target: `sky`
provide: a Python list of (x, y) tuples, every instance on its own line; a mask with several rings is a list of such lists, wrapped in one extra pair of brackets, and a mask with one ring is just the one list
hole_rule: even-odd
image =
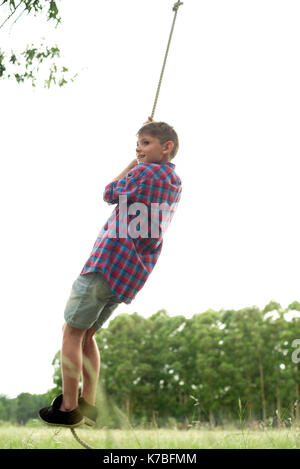
[[(180, 150), (174, 161), (183, 185), (182, 200), (164, 238), (163, 251), (145, 286), (130, 305), (121, 304), (113, 314), (137, 312), (147, 318), (164, 307), (170, 315), (184, 315), (189, 318), (208, 309), (238, 309), (255, 305), (262, 308), (273, 298), (285, 308), (293, 301), (300, 301), (299, 199), (300, 123), (299, 2), (295, 0), (186, 0), (180, 8), (155, 117), (174, 126), (179, 136)], [(63, 22), (57, 29), (41, 17), (31, 18), (23, 15), (15, 25), (8, 24), (0, 30), (0, 48), (21, 50), (45, 37), (47, 45), (58, 44), (62, 54), (61, 62), (79, 75), (75, 81), (62, 88), (32, 88), (30, 84), (18, 85), (12, 81), (0, 81), (0, 147), (1, 241), (0, 245), (1, 369), (0, 393), (13, 398), (22, 392), (43, 393), (52, 387), (52, 359), (60, 348), (64, 309), (73, 283), (88, 258), (98, 233), (113, 209), (102, 200), (103, 188), (124, 169), (135, 156), (136, 133), (151, 111), (173, 16), (173, 0), (110, 0), (64, 0), (59, 3)]]

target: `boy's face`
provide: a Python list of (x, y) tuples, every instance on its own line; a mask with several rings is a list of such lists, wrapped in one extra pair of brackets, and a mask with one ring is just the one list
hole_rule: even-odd
[(138, 135), (138, 139), (136, 151), (138, 163), (144, 163), (142, 162), (151, 163), (162, 163), (170, 161), (170, 154), (172, 150), (173, 146), (173, 142), (170, 141), (163, 144), (161, 144), (158, 138), (145, 134)]

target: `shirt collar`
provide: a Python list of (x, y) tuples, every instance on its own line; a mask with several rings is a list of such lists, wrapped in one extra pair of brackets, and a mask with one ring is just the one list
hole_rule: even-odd
[(175, 164), (174, 164), (170, 162), (165, 162), (167, 163), (163, 163), (161, 164), (166, 164), (169, 165), (173, 170), (175, 168)]
[[(170, 162), (163, 162), (165, 163), (160, 163), (160, 165), (167, 165), (171, 167), (173, 169), (175, 168), (175, 164)], [(139, 163), (142, 164), (147, 165), (158, 164), (156, 163), (152, 163), (144, 162)]]

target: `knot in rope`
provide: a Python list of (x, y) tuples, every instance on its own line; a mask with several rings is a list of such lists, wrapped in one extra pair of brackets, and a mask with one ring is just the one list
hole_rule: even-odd
[(183, 2), (179, 1), (178, 1), (174, 4), (173, 9), (173, 11), (178, 11), (178, 9), (182, 4), (183, 6)]

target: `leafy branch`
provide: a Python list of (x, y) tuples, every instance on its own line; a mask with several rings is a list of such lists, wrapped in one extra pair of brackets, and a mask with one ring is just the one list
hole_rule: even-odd
[(0, 26), (0, 30), (4, 25), (15, 13), (20, 6), (24, 7), (23, 13), (27, 11), (28, 14), (32, 13), (35, 15), (38, 13), (42, 13), (46, 8), (47, 12), (47, 20), (56, 20), (56, 28), (61, 21), (61, 17), (59, 16), (59, 12), (56, 1), (52, 0), (43, 0), (45, 1), (37, 0), (21, 0), (16, 6), (15, 0), (2, 0), (0, 7), (5, 5), (9, 8), (10, 12), (8, 16)]
[[(37, 77), (41, 75), (41, 65), (60, 58), (60, 50), (57, 45), (50, 47), (42, 43), (38, 47), (33, 44), (22, 51), (17, 52), (13, 51), (9, 53), (0, 49), (0, 79), (15, 79), (18, 84), (30, 80), (33, 87), (36, 87)], [(6, 11), (6, 19), (0, 23), (0, 30), (13, 19), (12, 26), (19, 20), (24, 13), (31, 14), (35, 16), (39, 15), (46, 11), (46, 15), (47, 21), (56, 21), (55, 28), (62, 22), (56, 0), (22, 0), (17, 3), (16, 0), (2, 0), (0, 7)], [(70, 81), (73, 82), (77, 76), (77, 74), (70, 77), (68, 66), (58, 66), (55, 62), (51, 62), (51, 64), (48, 68), (47, 76), (44, 80), (44, 87), (50, 88), (52, 84), (62, 87)], [(16, 12), (21, 13), (16, 17)]]

